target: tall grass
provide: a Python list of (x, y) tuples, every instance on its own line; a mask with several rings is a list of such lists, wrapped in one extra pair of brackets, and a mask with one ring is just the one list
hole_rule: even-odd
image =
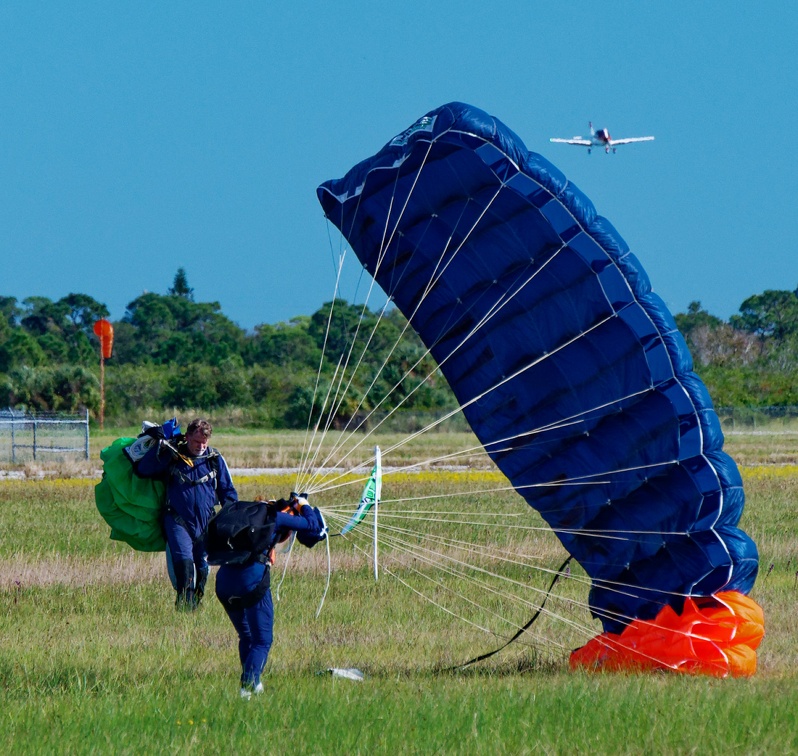
[[(0, 727), (8, 753), (254, 753), (273, 748), (298, 753), (788, 753), (798, 751), (798, 733), (792, 722), (798, 701), (795, 604), (798, 597), (798, 514), (794, 504), (798, 468), (785, 466), (744, 467), (747, 507), (742, 525), (759, 543), (762, 572), (752, 595), (765, 608), (767, 632), (755, 678), (721, 680), (654, 674), (575, 674), (567, 670), (567, 650), (580, 639), (553, 618), (542, 618), (534, 639), (526, 638), (485, 662), (454, 673), (446, 669), (500, 644), (499, 639), (447, 614), (400, 583), (392, 574), (419, 588), (427, 580), (416, 573), (417, 561), (383, 544), (386, 570), (377, 583), (357, 540), (331, 539), (332, 582), (319, 618), (315, 618), (327, 577), (323, 545), (293, 554), (277, 605), (276, 639), (267, 669), (267, 695), (247, 702), (238, 699), (238, 665), (234, 632), (211, 591), (200, 612), (176, 613), (161, 554), (141, 554), (108, 539), (108, 530), (93, 506), (93, 479), (2, 481), (0, 487)], [(493, 473), (444, 472), (387, 477), (385, 497), (409, 498), (484, 487)], [(481, 532), (499, 550), (526, 549), (552, 570), (562, 561), (557, 541), (541, 531)], [(284, 495), (295, 482), (292, 474), (264, 474), (236, 479), (241, 496)], [(573, 579), (561, 581), (554, 589), (556, 612), (566, 612), (567, 598), (587, 595), (574, 567)], [(329, 675), (327, 668), (354, 666), (366, 672), (361, 684)], [(348, 500), (346, 488), (318, 495), (332, 509)], [(442, 585), (423, 591), (444, 602), (448, 594)], [(546, 587), (550, 579), (533, 571), (526, 581)], [(591, 622), (578, 606), (570, 610), (582, 625)], [(504, 494), (491, 494), (489, 506), (502, 507)], [(480, 593), (468, 580), (459, 579), (462, 590)], [(279, 442), (294, 448), (296, 438)], [(458, 536), (471, 537), (465, 525)]]

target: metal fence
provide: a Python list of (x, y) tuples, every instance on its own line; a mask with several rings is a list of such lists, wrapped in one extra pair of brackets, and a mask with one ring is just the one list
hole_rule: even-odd
[(0, 410), (0, 461), (15, 463), (23, 463), (31, 461), (40, 461), (68, 455), (77, 455), (89, 459), (89, 414), (87, 409), (83, 415), (51, 412), (41, 413), (32, 413), (11, 409)]
[(720, 407), (716, 408), (724, 432), (749, 432), (756, 431), (791, 434), (798, 433), (798, 406), (775, 406), (773, 407)]

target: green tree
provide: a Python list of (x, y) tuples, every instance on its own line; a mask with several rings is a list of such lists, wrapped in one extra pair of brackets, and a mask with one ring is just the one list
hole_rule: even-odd
[(356, 343), (365, 344), (368, 335), (373, 329), (376, 323), (376, 316), (365, 307), (350, 304), (341, 298), (326, 303), (311, 316), (308, 331), (319, 349), (324, 349), (326, 356), (348, 356), (356, 347)]
[(190, 301), (194, 301), (194, 292), (193, 288), (189, 287), (188, 282), (187, 273), (183, 267), (179, 267), (174, 278), (172, 287), (168, 290), (168, 294), (186, 299)]
[(106, 415), (134, 416), (134, 422), (153, 418), (147, 416), (153, 411), (161, 412), (165, 408), (169, 407), (166, 397), (170, 371), (169, 366), (114, 364), (106, 367), (105, 391), (106, 395)]
[(95, 413), (99, 408), (99, 381), (95, 374), (83, 366), (71, 365), (59, 365), (36, 368), (25, 366), (17, 367), (8, 374), (3, 391), (5, 403), (10, 406), (23, 406), (29, 409), (39, 411), (53, 411), (76, 412), (84, 407)]
[(0, 373), (5, 373), (18, 365), (39, 365), (46, 362), (46, 356), (37, 341), (28, 333), (20, 329), (11, 329), (4, 322), (0, 321)]
[(761, 340), (770, 339), (781, 340), (790, 335), (798, 333), (798, 297), (795, 292), (778, 290), (766, 290), (765, 292), (747, 298), (739, 308), (740, 314), (730, 317), (730, 323), (733, 327), (759, 336)]
[(4, 319), (11, 327), (17, 326), (22, 315), (22, 309), (18, 306), (16, 297), (0, 296), (0, 318)]
[(219, 302), (195, 303), (181, 296), (146, 293), (129, 303), (123, 321), (133, 327), (126, 334), (117, 354), (119, 363), (140, 363), (144, 361), (156, 364), (193, 363), (221, 364), (233, 355), (240, 355), (244, 348), (245, 332), (221, 313)]
[(219, 396), (216, 384), (216, 377), (212, 368), (208, 365), (196, 364), (182, 366), (170, 372), (164, 399), (166, 405), (187, 409), (194, 408), (211, 409), (220, 405)]
[(63, 308), (65, 319), (75, 331), (79, 330), (84, 332), (87, 336), (93, 333), (93, 325), (98, 319), (109, 317), (109, 311), (106, 306), (89, 296), (84, 294), (70, 293), (59, 301), (59, 305)]
[(261, 324), (255, 327), (255, 333), (246, 340), (243, 352), (245, 363), (249, 365), (274, 366), (281, 368), (292, 369), (298, 366), (312, 366), (315, 371), (318, 367), (321, 357), (321, 350), (309, 332), (310, 316), (301, 316), (275, 325)]
[(723, 320), (711, 314), (701, 306), (701, 302), (695, 300), (689, 303), (686, 313), (678, 313), (674, 317), (677, 326), (685, 338), (689, 341), (689, 337), (692, 332), (699, 328), (711, 330), (719, 328), (724, 324)]
[(55, 302), (45, 297), (30, 297), (24, 300), (21, 321), (22, 327), (34, 336), (52, 363), (92, 364), (98, 355), (99, 346), (92, 332), (94, 322), (101, 317), (108, 317), (108, 308), (87, 295), (72, 293)]

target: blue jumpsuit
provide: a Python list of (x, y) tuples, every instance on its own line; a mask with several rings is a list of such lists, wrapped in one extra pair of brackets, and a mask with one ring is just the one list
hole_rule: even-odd
[[(264, 554), (267, 563), (255, 562), (248, 565), (221, 565), (216, 575), (216, 593), (238, 634), (239, 639), (238, 648), (242, 670), (241, 687), (256, 687), (260, 682), (260, 676), (265, 666), (273, 640), (273, 627), (274, 613), (270, 588), (256, 605), (243, 609), (231, 609), (227, 602), (232, 596), (242, 596), (253, 591), (262, 581), (265, 571), (269, 569), (267, 554), (275, 544), (283, 540), (291, 530), (298, 533), (319, 534), (321, 525), (312, 513), (308, 518), (281, 512), (277, 514), (274, 540)], [(303, 511), (310, 509), (303, 506)]]
[(209, 446), (203, 455), (192, 457), (188, 451), (185, 442), (179, 442), (177, 448), (182, 456), (176, 456), (161, 443), (154, 445), (137, 464), (136, 471), (141, 477), (163, 479), (166, 484), (166, 504), (163, 521), (164, 532), (167, 543), (167, 564), (177, 595), (176, 605), (194, 609), (201, 600), (209, 571), (203, 537), (210, 519), (213, 515), (215, 505), (237, 500), (238, 496), (225, 461), (218, 451)]

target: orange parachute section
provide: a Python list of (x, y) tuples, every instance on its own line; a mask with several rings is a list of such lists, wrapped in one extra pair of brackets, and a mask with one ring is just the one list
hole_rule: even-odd
[(665, 606), (653, 621), (634, 620), (621, 634), (603, 633), (572, 653), (570, 663), (572, 669), (611, 670), (665, 670), (693, 674), (703, 674), (721, 677), (742, 677), (754, 675), (756, 668), (756, 650), (764, 635), (764, 616), (761, 607), (750, 598), (736, 591), (726, 591), (707, 597), (687, 597), (681, 614), (677, 614), (671, 606)]

